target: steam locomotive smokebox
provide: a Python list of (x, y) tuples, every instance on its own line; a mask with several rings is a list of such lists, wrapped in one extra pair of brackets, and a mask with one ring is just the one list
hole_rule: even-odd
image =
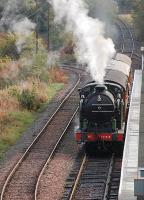
[(111, 120), (114, 115), (114, 108), (115, 110), (114, 102), (114, 98), (110, 92), (108, 90), (107, 92), (107, 87), (104, 85), (97, 85), (95, 88), (94, 92), (87, 97), (87, 101), (85, 103), (84, 112), (87, 119), (92, 121), (95, 122), (107, 121), (111, 121)]

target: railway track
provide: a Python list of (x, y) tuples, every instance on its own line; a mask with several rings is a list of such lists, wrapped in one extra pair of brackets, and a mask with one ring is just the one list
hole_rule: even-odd
[[(6, 180), (2, 189), (1, 196), (1, 200), (11, 199), (15, 200), (18, 199), (22, 200), (29, 199), (34, 199), (35, 189), (37, 188), (36, 184), (38, 177), (46, 163), (48, 163), (60, 142), (76, 113), (77, 112), (79, 99), (77, 94), (77, 90), (83, 82), (79, 73), (77, 73), (78, 79), (72, 90), (68, 94), (61, 103), (55, 112), (47, 122), (43, 128), (39, 133), (32, 143), (25, 152), (21, 158), (16, 164), (9, 174)], [(51, 142), (51, 138), (54, 133), (55, 137), (55, 142), (53, 139)]]
[[(120, 179), (121, 167), (121, 158), (117, 158), (113, 153), (112, 155), (98, 156), (94, 156), (85, 155), (78, 170), (78, 169), (72, 172), (69, 177), (67, 181), (65, 193), (64, 194), (62, 200), (67, 200), (65, 199), (74, 200), (87, 199), (91, 200), (95, 199), (100, 200), (116, 200), (118, 196), (118, 191)], [(77, 176), (74, 180), (75, 172), (78, 171)]]
[[(33, 199), (37, 200), (39, 185), (42, 176), (46, 168), (49, 164), (64, 136), (68, 128), (76, 113), (78, 108), (78, 96), (76, 91), (84, 81), (80, 82), (80, 74), (78, 74), (78, 80), (74, 87), (60, 105), (56, 111), (40, 132), (33, 142), (26, 151), (19, 161), (12, 170), (6, 180), (1, 194), (1, 200), (8, 199), (14, 200), (18, 199), (22, 200), (29, 199)], [(81, 162), (80, 164), (81, 158), (77, 159), (74, 170), (71, 173), (67, 181), (66, 188), (63, 199), (105, 199), (103, 200), (109, 199), (113, 200), (117, 198), (119, 184), (121, 163), (121, 158), (117, 158), (114, 154), (110, 156), (102, 157), (98, 158), (85, 156), (82, 162), (82, 166), (80, 168)], [(139, 59), (138, 55), (134, 53), (134, 39), (127, 26), (122, 23), (120, 29), (122, 32), (123, 43), (121, 47), (122, 52), (130, 55), (134, 59)], [(76, 64), (72, 62), (71, 65), (73, 70), (84, 71), (82, 67), (77, 68)], [(51, 142), (51, 134), (55, 134), (57, 138), (55, 142)], [(67, 67), (69, 63), (65, 63), (65, 67)], [(124, 28), (127, 29), (124, 33)], [(130, 46), (130, 39), (132, 44)], [(126, 45), (125, 42), (129, 42)], [(76, 177), (78, 173), (78, 177)]]
[(121, 26), (119, 25), (119, 21), (118, 19), (115, 23), (116, 28), (119, 30), (119, 37), (117, 41), (116, 42), (115, 47), (119, 53), (120, 52), (123, 53), (125, 48), (125, 40), (123, 32)]
[(135, 51), (135, 42), (133, 34), (131, 30), (124, 20), (120, 18), (116, 21), (116, 24), (120, 31), (120, 35), (121, 39), (119, 45), (121, 46), (120, 49), (121, 53), (127, 54), (132, 58)]
[[(113, 154), (109, 157), (107, 156), (103, 158), (104, 157), (101, 157), (97, 158), (97, 156), (93, 157), (92, 158), (86, 155), (84, 156), (83, 160), (80, 164), (78, 159), (75, 164), (75, 165), (68, 178), (62, 200), (77, 200), (81, 199), (83, 200), (87, 199), (92, 200), (92, 199), (103, 200), (117, 200), (118, 198), (119, 183), (120, 181), (121, 169), (122, 158), (118, 157)], [(120, 51), (120, 52), (128, 55), (132, 58), (133, 62), (133, 70), (141, 68), (139, 67), (140, 61), (140, 57), (135, 51), (135, 43), (134, 37), (131, 31), (126, 23), (121, 20), (119, 20), (118, 24), (121, 34)], [(137, 66), (136, 64), (137, 61)]]
[[(108, 156), (108, 155), (104, 157), (103, 156), (97, 157), (98, 156), (92, 157), (88, 157), (90, 156), (85, 155), (83, 159), (80, 157), (76, 160), (72, 170), (68, 177), (66, 182), (65, 189), (62, 199), (63, 200), (82, 199), (82, 200), (86, 199), (93, 200), (91, 199), (106, 200), (114, 200), (118, 199), (118, 194), (120, 178), (122, 158), (118, 157), (113, 154), (114, 155)], [(135, 47), (134, 42), (134, 38), (128, 27), (125, 23), (121, 21), (121, 26), (120, 28), (123, 42), (121, 48), (121, 52), (124, 53), (128, 54), (131, 58), (135, 60), (137, 58), (139, 61), (139, 55), (135, 54), (134, 51)], [(37, 185), (37, 189), (35, 195), (35, 200), (37, 199), (38, 194), (38, 190), (41, 178), (45, 172), (45, 171), (49, 164), (50, 160), (51, 159), (49, 159), (44, 168), (38, 180)], [(75, 62), (71, 61), (71, 67), (73, 68), (77, 68)], [(66, 67), (67, 67), (68, 63), (66, 62), (62, 64)], [(78, 69), (83, 71), (83, 68), (79, 67)]]
[(78, 110), (78, 106), (75, 112), (67, 125), (61, 136), (53, 149), (50, 155), (46, 161), (46, 162), (41, 171), (38, 177), (35, 189), (35, 200), (39, 199), (38, 198), (38, 192), (41, 179), (45, 171), (52, 159), (55, 154), (57, 149), (61, 142), (63, 137), (66, 133), (70, 125), (76, 114)]
[(136, 69), (141, 69), (141, 55), (139, 53), (140, 47), (138, 48), (137, 44), (137, 40), (135, 43), (135, 38), (134, 33), (131, 27), (129, 27), (127, 23), (124, 20), (124, 19), (119, 18), (116, 23), (116, 25), (120, 31), (120, 38), (121, 38), (117, 45), (120, 45), (119, 51), (122, 53), (126, 54), (127, 55), (130, 57), (131, 57), (132, 61), (132, 68), (133, 74)]

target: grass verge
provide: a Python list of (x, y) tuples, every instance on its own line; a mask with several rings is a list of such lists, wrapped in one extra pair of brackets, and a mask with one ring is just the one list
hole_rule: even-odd
[(32, 123), (37, 117), (38, 115), (38, 113), (42, 112), (46, 106), (52, 99), (56, 94), (56, 93), (64, 87), (64, 84), (62, 83), (51, 83), (47, 88), (48, 97), (48, 101), (45, 103), (41, 104), (40, 108), (37, 112), (25, 110), (21, 110), (10, 112), (9, 116), (8, 116), (7, 120), (0, 125), (0, 133), (1, 131), (0, 138), (0, 158), (3, 158), (3, 153), (7, 151), (10, 146), (15, 144), (22, 134)]

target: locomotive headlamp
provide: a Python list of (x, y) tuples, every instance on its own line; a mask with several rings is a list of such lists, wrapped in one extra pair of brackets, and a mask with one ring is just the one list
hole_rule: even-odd
[(100, 95), (98, 95), (97, 101), (100, 102), (102, 101), (102, 99)]
[(83, 95), (81, 95), (81, 98), (84, 99), (86, 97)]
[(119, 92), (117, 95), (118, 100), (119, 99), (121, 99), (121, 94)]

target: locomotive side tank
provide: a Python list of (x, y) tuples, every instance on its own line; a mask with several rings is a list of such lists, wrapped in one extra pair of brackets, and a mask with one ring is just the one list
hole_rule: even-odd
[(86, 145), (90, 143), (96, 143), (99, 148), (110, 148), (116, 145), (122, 145), (124, 141), (125, 135), (125, 124), (127, 116), (129, 99), (129, 94), (131, 87), (131, 79), (132, 81), (131, 72), (131, 60), (128, 56), (121, 54), (116, 54), (107, 67), (106, 74), (104, 78), (104, 84), (99, 84), (94, 81), (87, 83), (84, 87), (79, 90), (80, 97), (79, 118), (79, 127), (76, 131), (76, 141), (80, 143), (80, 142), (84, 142)]

